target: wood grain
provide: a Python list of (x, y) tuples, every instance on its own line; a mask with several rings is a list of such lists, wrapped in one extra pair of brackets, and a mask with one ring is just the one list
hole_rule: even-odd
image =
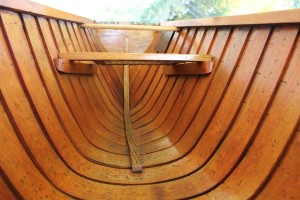
[(164, 31), (168, 32), (169, 31), (176, 31), (180, 30), (176, 27), (172, 26), (160, 26), (142, 25), (135, 25), (129, 24), (131, 25), (119, 24), (83, 24), (80, 26), (85, 28), (100, 29), (105, 29), (122, 30), (139, 30), (156, 31)]
[(84, 74), (92, 75), (96, 74), (97, 70), (97, 65), (93, 64), (89, 64), (80, 62), (75, 62), (65, 59), (55, 59), (54, 62), (57, 70), (61, 72), (67, 73)]
[(164, 74), (169, 75), (202, 75), (211, 73), (213, 69), (214, 63), (215, 62), (209, 62), (191, 63), (177, 64), (174, 66), (164, 66)]
[(211, 56), (207, 55), (201, 55), (179, 54), (164, 54), (142, 53), (119, 53), (109, 52), (111, 53), (103, 52), (100, 53), (92, 52), (89, 53), (85, 52), (78, 53), (77, 51), (73, 53), (59, 53), (59, 58), (72, 60), (83, 61), (98, 61), (102, 61), (106, 64), (112, 64), (114, 65), (119, 64), (123, 64), (127, 62), (130, 64), (135, 64), (136, 61), (146, 61), (144, 62), (137, 62), (137, 64), (147, 64), (146, 60), (149, 61), (149, 64), (169, 64), (181, 62), (191, 62), (210, 61), (212, 60)]
[[(299, 58), (300, 54), (299, 23), (231, 26), (223, 25), (184, 27), (170, 38), (166, 55), (211, 55), (215, 64), (211, 73), (203, 76), (194, 75), (186, 76), (179, 75), (165, 76), (163, 66), (153, 65), (111, 66), (101, 65), (94, 76), (79, 74), (68, 74), (57, 71), (54, 61), (59, 53), (88, 52), (101, 53), (101, 47), (95, 38), (95, 32), (88, 28), (80, 28), (81, 23), (32, 13), (2, 6), (0, 13), (0, 172), (0, 199), (7, 199), (229, 199), (274, 199), (299, 198), (299, 125), (300, 101)], [(129, 151), (126, 136), (126, 122), (130, 129), (129, 142), (135, 150)], [(132, 173), (142, 169), (142, 173)], [(20, 1), (11, 1), (11, 5)]]

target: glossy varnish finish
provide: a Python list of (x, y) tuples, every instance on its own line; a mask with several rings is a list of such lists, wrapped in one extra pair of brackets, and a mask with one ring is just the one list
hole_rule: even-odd
[[(0, 28), (0, 155), (0, 199), (177, 199), (188, 198), (211, 199), (275, 199), (300, 198), (299, 188), (300, 178), (299, 172), (300, 96), (300, 53), (299, 24), (270, 25), (218, 26), (184, 28), (179, 32), (174, 32), (167, 53), (212, 55), (215, 63), (212, 73), (207, 75), (167, 76), (163, 75), (163, 66), (156, 65), (142, 66), (129, 66), (130, 81), (123, 82), (123, 66), (99, 66), (95, 75), (64, 74), (56, 70), (53, 59), (57, 58), (59, 53), (78, 52), (96, 52), (101, 50), (90, 28), (80, 28), (80, 23), (48, 18), (1, 9)], [(124, 83), (129, 87), (130, 116), (133, 135), (143, 168), (143, 172), (139, 174), (132, 173), (130, 158), (125, 133), (123, 103), (123, 94)]]

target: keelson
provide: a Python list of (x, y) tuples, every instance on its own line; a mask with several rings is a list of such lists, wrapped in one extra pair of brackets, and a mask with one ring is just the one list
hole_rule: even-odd
[[(28, 1), (0, 1), (0, 159), (0, 199), (191, 199), (300, 199), (299, 153), (300, 149), (300, 42), (299, 37), (300, 9), (261, 14), (170, 22), (166, 22), (161, 26), (113, 26), (114, 29), (141, 29), (155, 32), (146, 52), (130, 53), (131, 45), (140, 44), (128, 37), (126, 50), (121, 52), (103, 52), (103, 45), (95, 28), (112, 28), (93, 24), (92, 20), (69, 14)], [(124, 34), (115, 42), (123, 41)]]

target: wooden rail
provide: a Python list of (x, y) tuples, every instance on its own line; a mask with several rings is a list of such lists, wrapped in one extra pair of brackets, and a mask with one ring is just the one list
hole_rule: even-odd
[(178, 30), (180, 29), (175, 26), (161, 26), (143, 25), (131, 25), (113, 24), (83, 24), (80, 26), (85, 28), (100, 29), (105, 29), (122, 30), (138, 30), (155, 31), (180, 31)]
[(4, 0), (0, 0), (0, 8), (10, 9), (13, 10), (17, 12), (28, 13), (32, 15), (38, 16), (42, 16), (51, 18), (60, 19), (82, 23), (91, 23), (95, 20), (93, 20), (86, 18), (73, 14), (65, 12), (60, 10), (36, 3), (32, 1), (26, 0), (16, 0), (10, 1)]

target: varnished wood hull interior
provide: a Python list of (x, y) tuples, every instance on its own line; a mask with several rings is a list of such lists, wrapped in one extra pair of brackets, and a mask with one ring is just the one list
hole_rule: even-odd
[(207, 75), (166, 76), (163, 72), (163, 66), (153, 65), (129, 66), (130, 87), (129, 91), (131, 126), (143, 168), (142, 173), (132, 173), (129, 152), (125, 135), (123, 103), (123, 66), (107, 66), (99, 65), (96, 75), (63, 74), (57, 71), (53, 61), (62, 52), (96, 52), (102, 50), (94, 31), (88, 28), (79, 28), (83, 21), (46, 14), (48, 17), (23, 11), (5, 5), (1, 8), (0, 31), (0, 142), (1, 158), (0, 199), (181, 199), (186, 198), (209, 199), (300, 199), (300, 176), (299, 172), (300, 132), (299, 120), (300, 108), (300, 56), (299, 23), (253, 25), (201, 26), (183, 28), (172, 36), (167, 52), (178, 54), (208, 54), (213, 56), (215, 64), (213, 72)]

